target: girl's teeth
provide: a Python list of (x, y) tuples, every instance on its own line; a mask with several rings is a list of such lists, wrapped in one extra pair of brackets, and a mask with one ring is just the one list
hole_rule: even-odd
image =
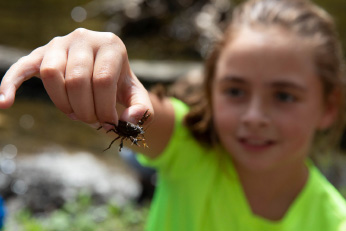
[(249, 140), (245, 141), (249, 144), (254, 145), (264, 145), (268, 143), (269, 142), (264, 141), (254, 140)]

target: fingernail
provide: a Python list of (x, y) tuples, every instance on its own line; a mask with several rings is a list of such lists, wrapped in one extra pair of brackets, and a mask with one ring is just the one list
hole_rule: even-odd
[(88, 124), (89, 126), (95, 129), (97, 129), (101, 127), (100, 123), (98, 122), (92, 124)]
[(5, 100), (5, 96), (2, 92), (0, 95), (0, 102), (6, 101)]
[(106, 123), (102, 124), (102, 127), (107, 131), (112, 130), (110, 129), (114, 129), (114, 126), (110, 124)]
[(78, 120), (75, 114), (76, 113), (72, 113), (67, 115), (70, 119), (74, 120)]

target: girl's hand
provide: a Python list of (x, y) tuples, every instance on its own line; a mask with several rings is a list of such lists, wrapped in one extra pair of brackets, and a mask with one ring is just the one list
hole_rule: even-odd
[(34, 76), (40, 77), (48, 94), (55, 105), (63, 112), (73, 119), (79, 120), (89, 124), (109, 122), (117, 124), (118, 116), (116, 109), (116, 104), (119, 103), (126, 107), (120, 119), (136, 123), (147, 109), (153, 114), (153, 108), (148, 93), (130, 69), (126, 49), (123, 43), (116, 35), (106, 32), (96, 32), (84, 29), (78, 29), (63, 37), (57, 37), (50, 41), (47, 45), (37, 48), (28, 55), (19, 59), (16, 63), (12, 65), (3, 78), (0, 88), (0, 108), (8, 108), (13, 104), (16, 91), (23, 82)]

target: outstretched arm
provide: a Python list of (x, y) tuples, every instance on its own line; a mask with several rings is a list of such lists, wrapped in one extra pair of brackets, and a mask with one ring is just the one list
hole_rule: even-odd
[[(65, 36), (55, 38), (46, 45), (38, 48), (12, 65), (3, 78), (0, 88), (0, 109), (8, 108), (14, 103), (16, 91), (24, 81), (36, 76), (41, 79), (48, 94), (55, 105), (71, 118), (90, 124), (111, 122), (117, 124), (119, 119), (135, 123), (139, 120), (148, 108), (151, 115), (146, 123), (151, 125), (146, 134), (146, 139), (151, 149), (140, 149), (141, 152), (153, 157), (157, 156), (164, 148), (168, 141), (172, 131), (174, 120), (173, 110), (167, 99), (159, 100), (154, 96), (149, 94), (131, 70), (129, 64), (125, 45), (116, 35), (106, 32), (97, 32), (84, 29), (78, 29)], [(124, 109), (119, 115), (116, 108), (116, 104), (121, 104)]]

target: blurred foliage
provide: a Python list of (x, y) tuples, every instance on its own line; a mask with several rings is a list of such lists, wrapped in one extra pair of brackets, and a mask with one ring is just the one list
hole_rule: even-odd
[(110, 202), (107, 204), (95, 205), (92, 201), (91, 196), (87, 193), (82, 193), (76, 200), (67, 203), (60, 209), (49, 214), (39, 215), (35, 215), (24, 209), (19, 212), (5, 227), (4, 231), (64, 231), (68, 230), (75, 231), (102, 231), (125, 230), (130, 230), (134, 231), (144, 230), (145, 221), (148, 214), (148, 206), (138, 207), (134, 205), (128, 205), (121, 207), (114, 203)]

